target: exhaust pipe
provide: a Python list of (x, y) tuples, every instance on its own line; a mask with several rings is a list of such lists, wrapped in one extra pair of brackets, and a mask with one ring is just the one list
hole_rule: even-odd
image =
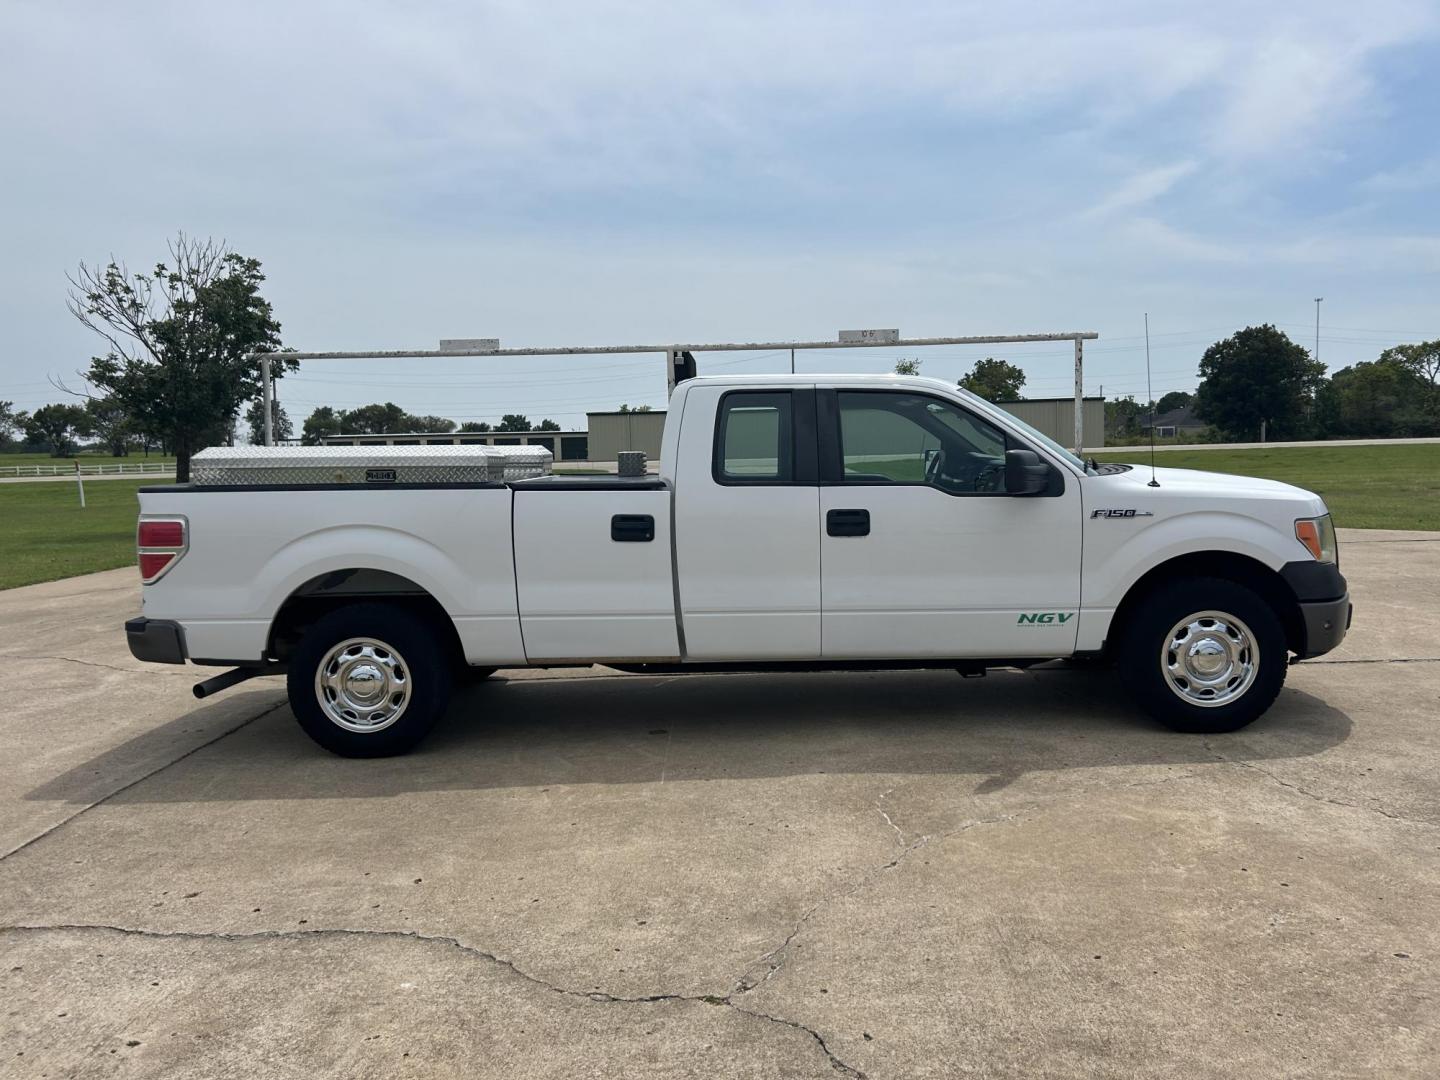
[(251, 666), (239, 667), (206, 680), (193, 686), (192, 691), (196, 699), (203, 699), (228, 688), (258, 676), (282, 674), (286, 669), (284, 664), (267, 664), (260, 666)]

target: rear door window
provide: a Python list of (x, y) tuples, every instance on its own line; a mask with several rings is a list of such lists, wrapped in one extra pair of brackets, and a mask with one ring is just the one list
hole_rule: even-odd
[(742, 391), (728, 393), (722, 399), (717, 420), (714, 471), (716, 481), (727, 484), (762, 483), (788, 483), (794, 481), (794, 459), (793, 408), (791, 392), (756, 392)]

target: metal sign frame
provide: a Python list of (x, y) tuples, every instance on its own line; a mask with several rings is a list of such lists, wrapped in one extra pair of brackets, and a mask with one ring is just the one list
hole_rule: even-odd
[(707, 352), (753, 351), (760, 352), (791, 350), (803, 350), (870, 348), (903, 348), (948, 345), (1000, 344), (1069, 341), (1074, 343), (1074, 434), (1076, 454), (1083, 452), (1083, 342), (1100, 337), (1094, 330), (1064, 332), (1003, 335), (954, 336), (884, 340), (851, 340), (684, 344), (659, 345), (653, 344), (514, 348), (333, 351), (251, 353), (249, 359), (261, 362), (262, 375), (265, 446), (273, 446), (273, 389), (272, 364), (274, 360), (343, 359), (374, 359), (594, 355), (658, 353), (666, 355), (667, 393), (673, 393), (675, 383), (685, 378), (684, 369), (694, 364), (694, 353)]

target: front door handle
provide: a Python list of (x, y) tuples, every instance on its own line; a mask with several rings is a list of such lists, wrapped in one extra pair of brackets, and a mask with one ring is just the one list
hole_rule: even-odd
[(653, 515), (616, 514), (611, 518), (611, 540), (618, 542), (653, 542), (655, 535), (655, 527)]
[(832, 509), (827, 512), (826, 519), (827, 535), (834, 537), (852, 537), (865, 536), (870, 533), (870, 515), (868, 509)]

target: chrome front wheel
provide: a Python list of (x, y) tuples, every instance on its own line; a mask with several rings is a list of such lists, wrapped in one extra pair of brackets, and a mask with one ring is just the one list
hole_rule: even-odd
[(1168, 687), (1188, 704), (1209, 708), (1230, 704), (1246, 693), (1254, 683), (1259, 670), (1260, 654), (1256, 637), (1241, 619), (1224, 611), (1208, 610), (1194, 613), (1175, 623), (1161, 650), (1160, 661)]
[(1237, 730), (1261, 715), (1275, 700), (1285, 682), (1288, 641), (1280, 613), (1258, 592), (1238, 582), (1218, 578), (1180, 578), (1154, 586), (1128, 613), (1114, 650), (1119, 672), (1142, 706), (1158, 721), (1176, 731), (1213, 734)]

